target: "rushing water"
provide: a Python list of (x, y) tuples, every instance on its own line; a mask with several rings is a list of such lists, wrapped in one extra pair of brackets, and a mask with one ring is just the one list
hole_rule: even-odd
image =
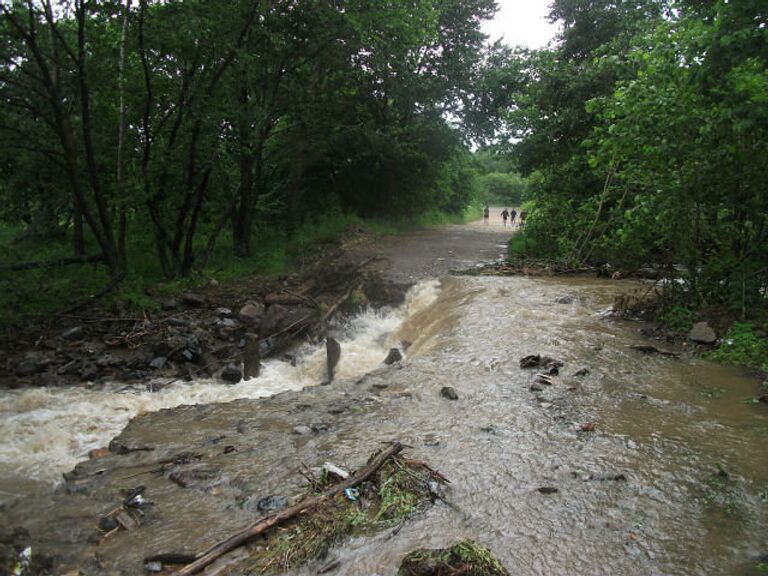
[[(298, 353), (300, 360), (295, 366), (287, 362), (275, 360), (265, 362), (259, 378), (243, 381), (237, 385), (227, 385), (214, 380), (202, 379), (189, 383), (178, 381), (163, 388), (161, 382), (139, 387), (110, 385), (99, 388), (43, 388), (2, 392), (0, 404), (0, 481), (15, 477), (58, 483), (62, 473), (72, 469), (76, 463), (86, 458), (89, 450), (107, 445), (134, 416), (186, 404), (204, 404), (246, 398), (258, 398), (317, 384), (325, 378), (326, 359), (324, 346), (307, 346)], [(368, 311), (352, 319), (348, 325), (340, 328), (339, 340), (344, 349), (344, 354), (336, 368), (337, 379), (353, 378), (372, 370), (382, 363), (391, 346), (401, 346), (401, 341), (409, 334), (408, 327), (421, 311), (433, 304), (439, 292), (439, 282), (429, 281), (416, 286), (406, 294), (405, 303), (397, 310)]]
[[(62, 526), (93, 526), (98, 515), (113, 506), (116, 491), (141, 482), (157, 505), (139, 530), (113, 537), (98, 547), (100, 561), (109, 569), (141, 574), (141, 557), (150, 552), (203, 548), (254, 517), (240, 504), (250, 495), (295, 494), (301, 485), (297, 467), (331, 461), (355, 468), (384, 441), (397, 439), (411, 446), (410, 455), (428, 462), (452, 480), (445, 501), (414, 517), (395, 534), (390, 530), (345, 542), (329, 553), (340, 562), (332, 573), (350, 575), (395, 574), (401, 558), (413, 548), (449, 545), (459, 539), (472, 538), (488, 546), (515, 575), (585, 574), (676, 575), (745, 574), (758, 556), (768, 550), (768, 457), (768, 415), (764, 407), (743, 402), (756, 391), (756, 382), (739, 371), (696, 360), (643, 356), (629, 346), (648, 343), (638, 335), (636, 324), (613, 320), (605, 312), (626, 283), (595, 279), (462, 277), (436, 282), (418, 286), (405, 309), (384, 316), (362, 316), (343, 332), (341, 382), (267, 398), (152, 412), (132, 421), (120, 438), (129, 446), (156, 445), (157, 452), (110, 457), (81, 465), (79, 478), (96, 478), (92, 492), (17, 503), (7, 520), (40, 530), (32, 519), (52, 509), (47, 547), (76, 564), (93, 552), (71, 549)], [(173, 405), (258, 396), (317, 383), (324, 361), (323, 350), (307, 350), (300, 365), (271, 364), (262, 380), (232, 388), (205, 382), (182, 386), (172, 399), (146, 393), (70, 392), (89, 406), (73, 416), (64, 392), (39, 392), (40, 396), (7, 395), (4, 400), (5, 421), (58, 422), (65, 438), (58, 449), (51, 449), (33, 465), (4, 445), (3, 472), (48, 475), (41, 463), (69, 466), (89, 445), (101, 445), (134, 414)], [(154, 470), (163, 458), (191, 448), (199, 453), (213, 480), (196, 488), (182, 489)], [(520, 356), (543, 353), (566, 363), (553, 385), (538, 393), (530, 390), (536, 371), (519, 369)], [(375, 370), (388, 348), (405, 340), (413, 343), (402, 366)], [(452, 403), (439, 395), (442, 386), (454, 386), (460, 399)], [(316, 574), (318, 565), (308, 565), (297, 573)], [(564, 293), (573, 297), (573, 304), (555, 303)], [(540, 494), (541, 486), (557, 487), (557, 494)], [(17, 451), (29, 450), (29, 440), (18, 440)], [(307, 434), (291, 432), (299, 425), (315, 431)], [(596, 424), (594, 433), (580, 430), (588, 422)], [(589, 368), (588, 376), (572, 376), (579, 368)], [(4, 437), (25, 427), (3, 428)], [(77, 421), (79, 432), (68, 430)]]

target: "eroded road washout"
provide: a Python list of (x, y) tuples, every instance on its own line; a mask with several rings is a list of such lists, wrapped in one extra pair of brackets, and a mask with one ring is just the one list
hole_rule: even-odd
[[(126, 447), (155, 449), (83, 462), (56, 495), (38, 484), (36, 495), (7, 504), (3, 512), (5, 526), (26, 525), (34, 537), (33, 551), (58, 557), (61, 566), (81, 566), (84, 574), (141, 574), (143, 556), (164, 551), (197, 551), (237, 530), (259, 514), (248, 504), (270, 494), (290, 496), (301, 491), (302, 478), (295, 472), (303, 462), (313, 467), (328, 460), (355, 469), (386, 440), (398, 440), (413, 447), (408, 455), (428, 462), (452, 480), (445, 501), (407, 522), (394, 536), (391, 530), (341, 543), (329, 556), (339, 561), (332, 573), (350, 575), (394, 574), (402, 558), (412, 549), (445, 547), (468, 538), (487, 546), (513, 574), (747, 574), (755, 559), (768, 550), (768, 460), (764, 451), (768, 437), (765, 408), (742, 403), (754, 390), (755, 382), (736, 371), (704, 362), (642, 356), (628, 346), (645, 343), (634, 324), (613, 320), (605, 313), (616, 295), (632, 288), (631, 283), (587, 278), (443, 277), (437, 298), (376, 336), (380, 351), (399, 339), (414, 342), (405, 361), (358, 378), (349, 373), (332, 385), (286, 392), (267, 398), (183, 407), (144, 414), (132, 421), (117, 440)], [(430, 259), (432, 274), (456, 260), (467, 260), (472, 239), (498, 255), (501, 234), (469, 227), (434, 233), (441, 249), (430, 253), (429, 235), (418, 237), (419, 255), (392, 252), (391, 261)], [(118, 533), (96, 545), (98, 519), (121, 501), (120, 490), (146, 485), (146, 498), (155, 502), (138, 529)], [(520, 356), (543, 353), (565, 362), (553, 384), (531, 392), (536, 371), (519, 369)], [(187, 471), (193, 481), (185, 488), (168, 479), (174, 471)], [(442, 387), (452, 385), (460, 398), (452, 402), (439, 395)], [(236, 389), (217, 384), (219, 399), (229, 400)], [(456, 249), (444, 246), (449, 235), (459, 237)], [(318, 566), (310, 563), (297, 573), (316, 574)], [(574, 297), (570, 305), (555, 302), (564, 293)], [(342, 359), (353, 352), (342, 340)], [(590, 370), (586, 376), (571, 376), (582, 367)], [(213, 398), (202, 395), (189, 401), (210, 402)], [(594, 432), (581, 431), (586, 423), (594, 423)]]

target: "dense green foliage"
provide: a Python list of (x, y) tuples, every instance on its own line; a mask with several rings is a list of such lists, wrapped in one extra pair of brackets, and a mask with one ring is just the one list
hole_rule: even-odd
[[(381, 3), (356, 0), (338, 2), (221, 0), (216, 2), (129, 0), (54, 2), (0, 2), (0, 219), (19, 246), (31, 237), (62, 246), (51, 251), (63, 255), (102, 254), (108, 279), (137, 278), (150, 253), (165, 278), (185, 277), (222, 257), (222, 242), (235, 257), (252, 258), (279, 237), (283, 243), (305, 227), (338, 214), (387, 219), (420, 218), (424, 213), (462, 215), (478, 193), (476, 170), (467, 147), (468, 133), (459, 127), (483, 60), (480, 24), (496, 11), (493, 0), (412, 0)], [(22, 261), (17, 254), (7, 264)]]
[(674, 267), (685, 283), (670, 302), (690, 311), (709, 306), (727, 306), (735, 316), (752, 316), (764, 312), (768, 285), (768, 135), (768, 5), (756, 0), (726, 2), (721, 0), (613, 2), (605, 0), (555, 0), (551, 15), (563, 23), (562, 35), (552, 47), (537, 52), (510, 51), (505, 54), (506, 83), (515, 94), (501, 109), (507, 129), (518, 141), (506, 143), (529, 182), (529, 192), (534, 203), (526, 227), (526, 242), (516, 241), (516, 247), (573, 262), (609, 262), (629, 270), (649, 265)]

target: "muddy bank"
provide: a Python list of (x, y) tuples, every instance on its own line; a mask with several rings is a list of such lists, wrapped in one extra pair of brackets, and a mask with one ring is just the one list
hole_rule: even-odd
[(372, 268), (375, 257), (363, 256), (354, 259), (345, 253), (336, 253), (320, 258), (301, 272), (274, 280), (255, 278), (201, 287), (173, 297), (157, 297), (158, 311), (137, 317), (119, 305), (108, 310), (95, 309), (77, 316), (50, 317), (50, 322), (26, 329), (13, 340), (2, 354), (3, 370), (0, 387), (18, 388), (122, 382), (133, 385), (152, 382), (155, 387), (176, 379), (188, 381), (194, 378), (216, 377), (229, 384), (258, 374), (260, 360), (281, 355), (305, 340), (318, 341), (325, 336), (329, 324), (337, 314), (352, 314), (367, 306), (376, 308), (401, 305), (409, 285), (386, 280)]

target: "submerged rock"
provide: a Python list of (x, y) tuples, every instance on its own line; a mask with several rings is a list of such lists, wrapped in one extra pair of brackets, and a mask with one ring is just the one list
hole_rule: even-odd
[(453, 387), (446, 387), (441, 388), (440, 395), (449, 400), (458, 400), (459, 396)]
[(221, 377), (225, 381), (235, 384), (242, 380), (242, 373), (239, 367), (234, 364), (230, 363), (222, 370)]
[(562, 304), (572, 304), (575, 302), (575, 298), (571, 295), (566, 294), (558, 297), (555, 299), (555, 303)]
[(384, 361), (384, 364), (389, 365), (393, 364), (402, 360), (403, 357), (402, 354), (398, 348), (391, 348), (387, 356)]

